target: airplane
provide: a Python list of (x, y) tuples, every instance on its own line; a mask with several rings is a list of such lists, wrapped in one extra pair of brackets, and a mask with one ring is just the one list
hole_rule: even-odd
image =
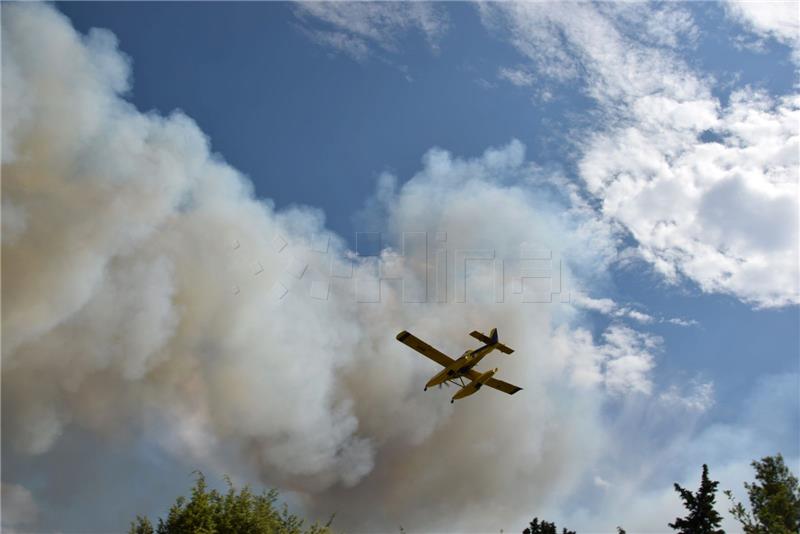
[[(475, 370), (475, 366), (485, 356), (495, 350), (508, 354), (513, 354), (514, 350), (499, 342), (497, 329), (493, 328), (488, 336), (477, 331), (473, 331), (469, 335), (481, 341), (484, 345), (474, 350), (467, 350), (457, 359), (452, 359), (405, 330), (396, 335), (396, 339), (444, 367), (426, 383), (424, 390), (437, 385), (453, 383), (461, 388), (452, 398), (450, 403), (475, 393), (485, 385), (506, 393), (512, 395), (522, 388), (494, 378), (497, 368), (482, 373)], [(463, 382), (465, 378), (471, 381), (468, 383)]]

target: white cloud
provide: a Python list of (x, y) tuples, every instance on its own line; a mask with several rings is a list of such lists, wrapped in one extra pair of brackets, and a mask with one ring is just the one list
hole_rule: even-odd
[(650, 45), (673, 48), (694, 47), (700, 32), (694, 22), (691, 13), (678, 3), (645, 6), (635, 3), (616, 2), (597, 5), (599, 10), (610, 17), (617, 30), (628, 37)]
[(511, 83), (516, 86), (532, 86), (535, 79), (532, 74), (523, 69), (517, 68), (513, 68), (501, 67), (498, 71), (498, 77)]
[(648, 313), (638, 310), (631, 306), (627, 305), (622, 305), (609, 298), (592, 298), (580, 291), (572, 291), (570, 296), (572, 304), (582, 309), (598, 312), (611, 317), (632, 319), (642, 324), (661, 323), (673, 324), (679, 326), (693, 326), (698, 324), (696, 321), (682, 318), (658, 318)]
[(663, 341), (659, 337), (635, 331), (627, 327), (616, 325), (612, 325), (603, 335), (604, 344), (602, 352), (606, 355), (606, 385), (611, 392), (622, 393), (632, 391), (650, 394), (652, 386), (649, 375), (654, 365), (652, 352), (660, 346)]
[(659, 396), (660, 401), (672, 406), (681, 407), (687, 410), (703, 413), (713, 406), (714, 402), (714, 386), (713, 382), (701, 382), (696, 380), (691, 383), (691, 390), (687, 392), (682, 391), (680, 387), (676, 385), (671, 386)]
[(620, 324), (612, 324), (601, 335), (602, 343), (595, 343), (590, 332), (582, 329), (570, 331), (559, 328), (553, 341), (554, 352), (558, 354), (568, 354), (569, 358), (562, 361), (560, 365), (568, 372), (571, 381), (576, 387), (591, 388), (600, 385), (613, 396), (635, 393), (649, 395), (652, 390), (651, 372), (655, 365), (654, 355), (661, 350), (663, 341), (660, 337), (637, 331)]
[(758, 2), (750, 0), (729, 0), (726, 4), (728, 13), (754, 33), (767, 37), (771, 37), (793, 48), (795, 61), (800, 57), (800, 3), (794, 0), (782, 1), (764, 1)]
[[(800, 134), (797, 96), (775, 98), (746, 89), (735, 92), (725, 108), (711, 93), (712, 81), (697, 74), (664, 45), (693, 30), (691, 21), (683, 11), (668, 16), (675, 23), (661, 28), (670, 33), (641, 40), (624, 23), (652, 13), (652, 7), (639, 5), (607, 9), (592, 5), (482, 4), (481, 13), (488, 26), (509, 30), (511, 41), (540, 73), (560, 79), (581, 76), (586, 92), (598, 102), (606, 126), (588, 137), (580, 156), (579, 173), (590, 194), (600, 202), (599, 216), (629, 233), (638, 242), (638, 254), (669, 280), (691, 279), (704, 291), (730, 294), (761, 308), (800, 303), (798, 252), (798, 141)], [(702, 142), (700, 136), (709, 130), (718, 134), (722, 142)]]
[(610, 298), (606, 298), (596, 299), (579, 292), (572, 292), (571, 299), (574, 304), (582, 308), (600, 312), (606, 314), (610, 314), (616, 311), (618, 308), (617, 304)]
[(448, 28), (448, 18), (445, 10), (436, 4), (416, 2), (406, 4), (386, 2), (298, 2), (295, 7), (295, 13), (306, 25), (304, 32), (320, 45), (324, 45), (344, 53), (361, 62), (375, 52), (374, 46), (384, 52), (397, 52), (401, 37), (411, 30), (421, 32), (432, 49), (437, 51), (439, 41)]
[(618, 312), (622, 315), (627, 316), (641, 323), (652, 323), (655, 319), (650, 315), (641, 311), (625, 308), (623, 308)]
[[(590, 144), (581, 163), (581, 172), (590, 192), (602, 200), (602, 214), (623, 224), (638, 242), (641, 255), (669, 279), (676, 280), (680, 273), (697, 282), (703, 291), (729, 293), (757, 306), (779, 306), (799, 302), (797, 174), (798, 170), (798, 123), (800, 112), (796, 97), (774, 101), (764, 95), (745, 91), (734, 94), (729, 107), (718, 116), (708, 115), (708, 120), (693, 126), (676, 117), (652, 128), (646, 121), (659, 115), (645, 111), (638, 127), (620, 128), (598, 134)], [(702, 126), (721, 132), (723, 143), (701, 143), (696, 139)]]
[[(581, 79), (589, 95), (603, 102), (618, 105), (631, 105), (631, 98), (665, 92), (685, 100), (708, 95), (708, 91), (684, 64), (677, 62), (665, 62), (664, 58), (672, 58), (672, 53), (659, 47), (649, 47), (641, 44), (642, 33), (631, 23), (626, 27), (615, 13), (631, 13), (627, 8), (622, 10), (586, 3), (543, 4), (539, 3), (487, 3), (479, 6), (482, 19), (487, 26), (503, 33), (531, 63), (539, 74), (559, 80)], [(655, 12), (649, 9), (635, 18), (644, 21)], [(672, 30), (683, 31), (687, 24), (675, 24)], [(635, 41), (619, 29), (618, 24), (636, 37)], [(659, 32), (669, 29), (661, 26)], [(637, 9), (644, 9), (637, 3)], [(664, 35), (657, 39), (664, 41)]]
[(692, 326), (697, 326), (699, 323), (695, 320), (691, 319), (677, 318), (670, 318), (665, 322), (679, 326), (685, 326), (683, 327)]

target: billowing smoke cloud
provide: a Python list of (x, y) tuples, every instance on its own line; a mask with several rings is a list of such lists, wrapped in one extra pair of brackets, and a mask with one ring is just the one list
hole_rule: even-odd
[[(581, 480), (607, 445), (601, 412), (606, 396), (647, 395), (659, 340), (616, 324), (596, 343), (569, 303), (522, 303), (518, 291), (527, 291), (518, 273), (521, 247), (538, 247), (562, 256), (565, 279), (588, 280), (589, 266), (602, 270), (614, 254), (613, 235), (578, 209), (542, 194), (551, 184), (525, 161), (525, 147), (517, 141), (465, 161), (436, 148), (423, 157), (422, 170), (400, 188), (386, 176), (364, 214), (365, 230), (379, 230), (390, 244), (371, 258), (348, 253), (342, 240), (325, 229), (322, 213), (304, 207), (277, 212), (268, 201), (254, 198), (249, 181), (209, 151), (209, 141), (187, 116), (142, 114), (121, 97), (129, 88), (129, 65), (109, 32), (95, 30), (81, 37), (57, 11), (45, 5), (3, 5), (2, 319), (3, 469), (9, 487), (47, 517), (37, 524), (34, 514), (21, 515), (28, 529), (118, 529), (137, 512), (161, 513), (161, 508), (121, 510), (116, 524), (100, 524), (99, 515), (57, 516), (65, 506), (90, 506), (62, 487), (51, 467), (70, 455), (89, 471), (135, 472), (137, 465), (118, 465), (127, 448), (143, 445), (169, 455), (183, 465), (288, 489), (319, 515), (337, 511), (337, 525), (355, 531), (392, 529), (399, 523), (410, 529), (474, 531), (517, 527), (534, 506), (557, 499)], [(450, 406), (451, 390), (421, 392), (435, 366), (393, 339), (398, 330), (408, 329), (455, 356), (468, 345), (467, 331), (495, 327), (516, 353), (510, 358), (495, 356), (501, 377), (526, 388), (512, 398), (493, 391)], [(91, 494), (122, 495), (135, 491), (121, 478), (93, 481)], [(466, 303), (458, 301), (458, 249), (468, 255)], [(436, 284), (437, 249), (448, 249), (448, 289)], [(491, 249), (494, 259), (508, 259), (509, 273), (496, 285), (496, 264), (475, 258)], [(429, 237), (421, 249), (402, 248), (421, 233)], [(427, 303), (411, 302), (425, 289)], [(25, 490), (25, 477), (40, 481)]]

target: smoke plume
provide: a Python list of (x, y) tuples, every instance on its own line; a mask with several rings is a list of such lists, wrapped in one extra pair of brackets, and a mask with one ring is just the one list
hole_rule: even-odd
[[(130, 88), (130, 64), (109, 31), (74, 32), (67, 19), (50, 6), (5, 4), (2, 9), (2, 272), (2, 433), (4, 481), (39, 512), (19, 515), (22, 529), (81, 531), (120, 529), (137, 513), (162, 514), (164, 485), (160, 469), (141, 460), (151, 454), (172, 459), (185, 474), (197, 467), (211, 476), (229, 472), (237, 481), (278, 486), (315, 518), (337, 512), (336, 525), (350, 531), (427, 530), (481, 531), (517, 527), (534, 506), (554, 501), (592, 474), (587, 471), (608, 445), (601, 412), (605, 398), (630, 393), (647, 394), (656, 340), (617, 324), (595, 342), (570, 303), (522, 303), (516, 273), (501, 278), (504, 300), (498, 303), (492, 263), (477, 259), (466, 267), (466, 302), (458, 302), (456, 251), (493, 251), (494, 258), (520, 258), (520, 246), (539, 246), (563, 258), (564, 280), (586, 285), (614, 257), (613, 235), (572, 201), (547, 192), (553, 183), (525, 159), (525, 147), (517, 140), (472, 159), (460, 159), (439, 148), (427, 152), (416, 175), (399, 187), (394, 177), (384, 176), (362, 215), (366, 231), (379, 231), (385, 240), (373, 257), (347, 250), (346, 242), (326, 229), (321, 211), (302, 207), (276, 211), (268, 199), (255, 197), (250, 181), (210, 151), (210, 142), (190, 118), (177, 111), (166, 117), (139, 111), (123, 98)], [(393, 339), (405, 328), (455, 357), (475, 343), (465, 334), (494, 327), (515, 354), (490, 356), (500, 378), (525, 388), (513, 398), (491, 390), (451, 405), (452, 388), (423, 393), (422, 386), (437, 368)], [(436, 251), (446, 249), (448, 287), (436, 286)], [(70, 508), (88, 509), (107, 498), (126, 503), (95, 514), (68, 514)], [(87, 479), (68, 486), (63, 473), (86, 473)], [(420, 250), (409, 245), (420, 234), (428, 236)]]

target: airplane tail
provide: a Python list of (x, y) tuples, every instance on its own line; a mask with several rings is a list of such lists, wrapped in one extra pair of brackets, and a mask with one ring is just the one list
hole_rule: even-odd
[(476, 331), (471, 332), (470, 335), (475, 338), (488, 345), (492, 345), (496, 349), (506, 354), (510, 354), (514, 352), (512, 349), (503, 344), (499, 342), (499, 338), (498, 333), (496, 328), (493, 328), (490, 332), (490, 336), (486, 336), (486, 335)]

